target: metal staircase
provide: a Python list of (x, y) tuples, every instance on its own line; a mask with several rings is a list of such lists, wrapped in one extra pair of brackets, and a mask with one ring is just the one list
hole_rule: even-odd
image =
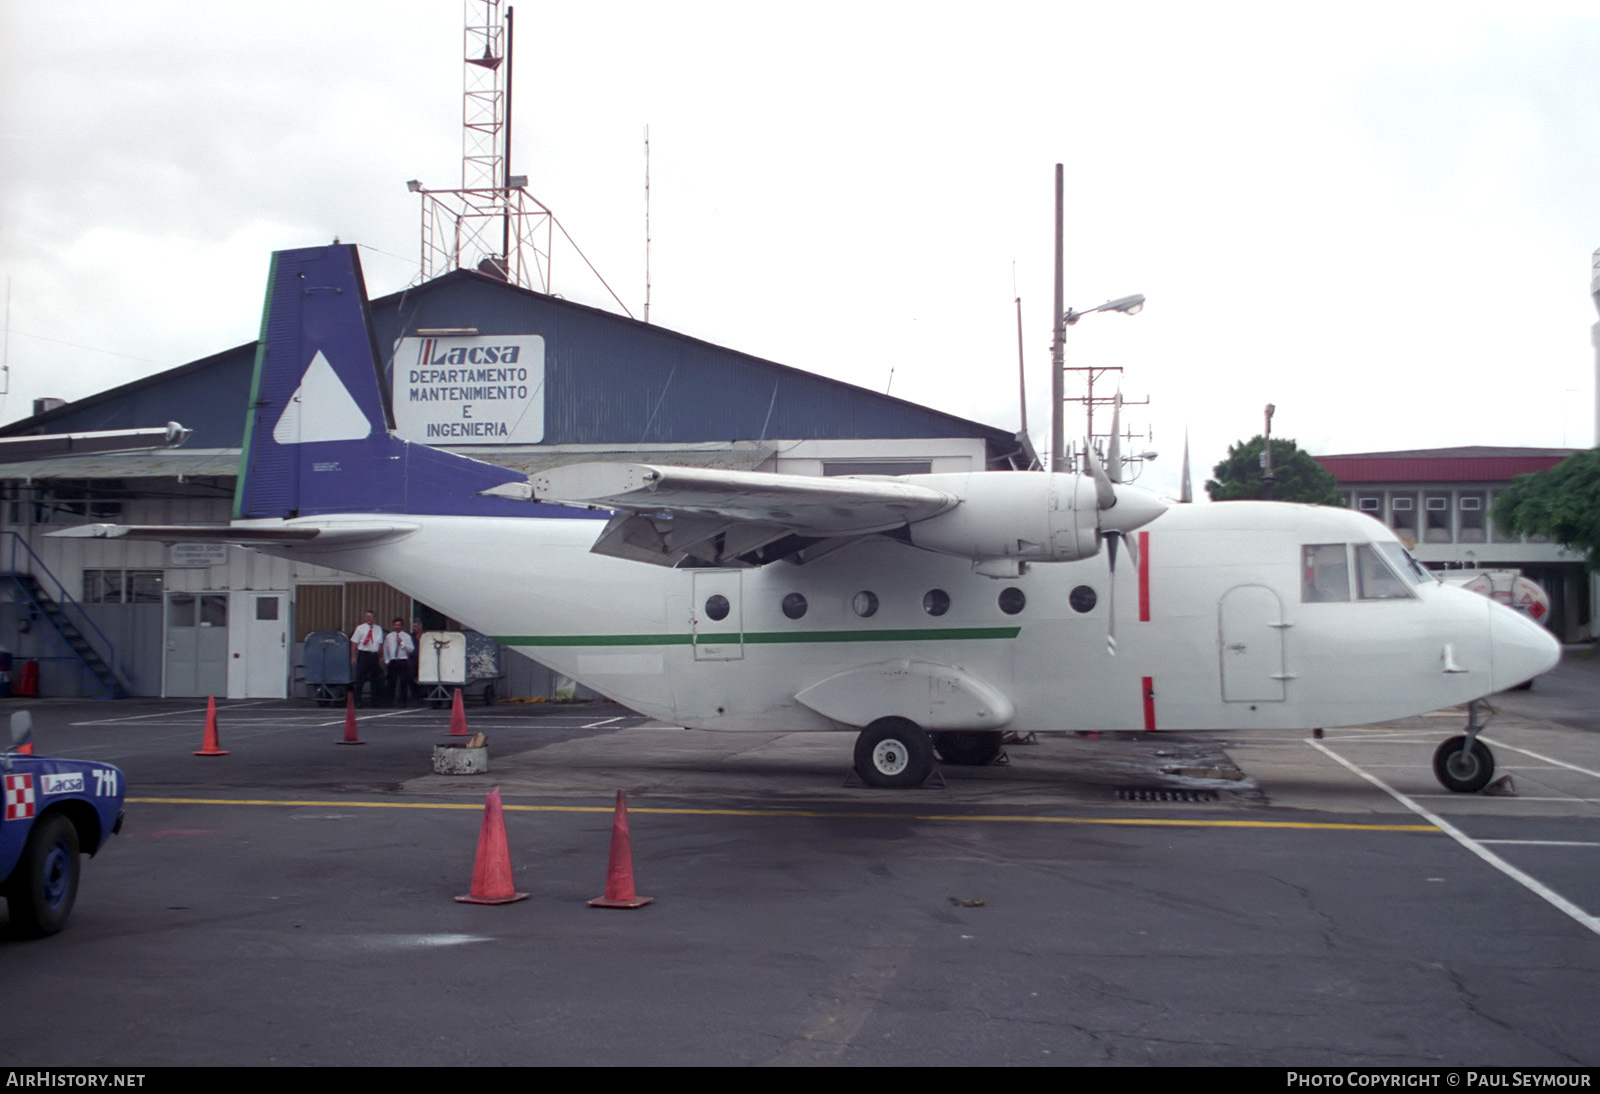
[(129, 684), (116, 669), (114, 647), (108, 638), (70, 595), (18, 532), (3, 532), (9, 543), (0, 557), (4, 559), (4, 570), (0, 572), (0, 586), (10, 593), (19, 610), (19, 618), (31, 620), (44, 636), (65, 652), (60, 656), (38, 660), (58, 660), (76, 664), (86, 694), (103, 699), (123, 698), (130, 694)]

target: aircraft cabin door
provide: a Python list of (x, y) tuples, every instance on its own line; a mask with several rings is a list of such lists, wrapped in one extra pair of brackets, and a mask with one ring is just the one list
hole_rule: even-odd
[(742, 570), (692, 570), (693, 597), (690, 607), (691, 639), (696, 661), (740, 660), (743, 656), (742, 597)]
[(1221, 600), (1219, 614), (1219, 650), (1222, 698), (1228, 702), (1284, 701), (1285, 697), (1283, 622), (1281, 602), (1273, 590), (1265, 586), (1245, 585), (1229, 590)]

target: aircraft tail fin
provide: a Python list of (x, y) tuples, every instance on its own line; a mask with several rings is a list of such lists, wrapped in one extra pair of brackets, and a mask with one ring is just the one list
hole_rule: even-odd
[(482, 491), (526, 480), (522, 473), (400, 439), (391, 432), (393, 423), (356, 246), (336, 245), (277, 252), (273, 257), (248, 409), (233, 511), (234, 519), (309, 516), (348, 512), (530, 516), (528, 503), (483, 495)]

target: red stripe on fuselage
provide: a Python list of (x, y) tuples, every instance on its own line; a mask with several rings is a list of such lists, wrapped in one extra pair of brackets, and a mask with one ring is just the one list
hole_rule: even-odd
[(1141, 686), (1143, 702), (1144, 724), (1145, 730), (1152, 731), (1156, 730), (1153, 684), (1153, 677), (1146, 676), (1141, 678)]
[(1148, 532), (1142, 531), (1138, 533), (1139, 557), (1138, 573), (1139, 581), (1139, 622), (1150, 622), (1149, 567), (1149, 545)]

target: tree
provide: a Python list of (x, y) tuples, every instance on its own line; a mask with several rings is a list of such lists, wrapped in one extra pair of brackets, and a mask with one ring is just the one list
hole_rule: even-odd
[[(1272, 442), (1273, 480), (1270, 499), (1337, 506), (1341, 501), (1334, 476), (1298, 447), (1291, 438), (1274, 438)], [(1215, 466), (1213, 479), (1207, 481), (1205, 488), (1213, 501), (1260, 499), (1269, 498), (1260, 465), (1265, 437), (1258, 435), (1248, 441), (1229, 446), (1227, 458)]]
[(1590, 570), (1600, 570), (1600, 448), (1578, 452), (1549, 470), (1520, 476), (1495, 499), (1492, 518), (1500, 529), (1511, 534), (1542, 535), (1570, 549), (1584, 553)]

